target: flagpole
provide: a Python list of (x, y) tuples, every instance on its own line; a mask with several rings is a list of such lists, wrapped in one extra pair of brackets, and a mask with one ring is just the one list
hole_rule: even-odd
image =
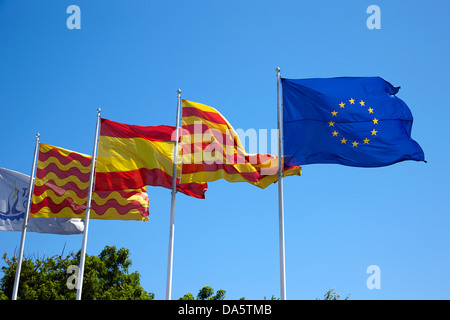
[(177, 171), (178, 153), (179, 127), (179, 123), (181, 103), (181, 91), (179, 88), (177, 91), (177, 101), (176, 124), (176, 132), (174, 152), (173, 165), (172, 185), (171, 200), (170, 222), (169, 237), (168, 260), (167, 270), (166, 291), (166, 300), (171, 300), (172, 283), (173, 261), (174, 235), (175, 204)]
[(286, 285), (285, 262), (285, 242), (284, 219), (283, 183), (283, 136), (282, 119), (283, 115), (281, 99), (281, 83), (280, 68), (278, 67), (276, 68), (277, 76), (277, 115), (278, 137), (278, 194), (279, 216), (279, 240), (280, 262), (280, 284), (281, 300), (286, 300)]
[(19, 259), (17, 264), (14, 284), (13, 289), (12, 300), (17, 300), (18, 288), (20, 280), (20, 276), (23, 257), (24, 246), (29, 217), (31, 204), (32, 190), (34, 184), (35, 176), (35, 171), (36, 163), (39, 147), (39, 139), (40, 135), (38, 132), (36, 135), (36, 139), (34, 155), (28, 191), (27, 204), (26, 213), (24, 217), (24, 221), (19, 252)]
[(101, 117), (100, 114), (102, 109), (98, 108), (97, 111), (97, 118), (95, 136), (93, 151), (91, 166), (88, 194), (86, 205), (85, 217), (84, 221), (85, 225), (84, 228), (82, 244), (80, 262), (80, 267), (77, 282), (77, 287), (76, 300), (81, 300), (84, 271), (86, 251), (88, 231), (90, 214), (92, 194), (93, 192), (94, 178), (96, 163), (99, 129)]

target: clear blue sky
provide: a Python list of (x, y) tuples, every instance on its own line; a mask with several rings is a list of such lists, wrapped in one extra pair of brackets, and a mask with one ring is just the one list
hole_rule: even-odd
[[(101, 106), (103, 118), (136, 125), (175, 125), (176, 90), (181, 87), (183, 98), (216, 107), (236, 129), (276, 129), (276, 85), (275, 68), (279, 65), (285, 78), (353, 76), (380, 76), (401, 89), (398, 96), (408, 104), (414, 116), (412, 136), (423, 148), (428, 163), (405, 162), (377, 169), (354, 168), (335, 165), (309, 165), (303, 167), (303, 176), (284, 179), (287, 293), (287, 299), (315, 299), (331, 288), (353, 299), (449, 299), (450, 274), (449, 159), (449, 97), (450, 45), (448, 39), (450, 6), (448, 1), (319, 1), (209, 1), (100, 1), (70, 0), (24, 1), (0, 0), (0, 166), (29, 174), (32, 161), (35, 133), (40, 132), (42, 142), (89, 154), (92, 150), (97, 108)], [(247, 183), (210, 182), (205, 201), (178, 194), (176, 203), (173, 299), (190, 291), (195, 295), (205, 285), (226, 290), (228, 299), (258, 299), (279, 295), (278, 206), (276, 184), (262, 191)], [(97, 256), (106, 244), (130, 249), (134, 270), (140, 271), (143, 288), (156, 294), (156, 299), (165, 299), (170, 203), (170, 190), (149, 186), (150, 219), (147, 223), (91, 220), (87, 251)], [(63, 236), (28, 233), (24, 255), (50, 255), (81, 249), (82, 235)], [(20, 244), (20, 232), (0, 232), (0, 253), (14, 254)], [(373, 3), (381, 7), (381, 30), (368, 30), (366, 8)], [(81, 30), (68, 30), (66, 8), (73, 3), (81, 8)], [(381, 270), (381, 289), (368, 290), (366, 268), (377, 264)]]

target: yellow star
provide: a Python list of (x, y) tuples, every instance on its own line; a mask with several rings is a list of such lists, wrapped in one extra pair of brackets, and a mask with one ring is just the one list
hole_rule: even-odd
[(374, 120), (371, 120), (375, 123), (373, 124), (378, 124), (378, 121), (379, 119), (374, 118)]
[(347, 141), (344, 137), (341, 141), (341, 144), (346, 144)]
[(374, 128), (371, 132), (373, 136), (374, 134), (376, 137), (376, 133), (379, 131), (376, 131)]
[(345, 108), (344, 105), (345, 107), (345, 103), (342, 102), (338, 105), (340, 105), (340, 108)]
[(357, 147), (358, 146), (358, 142), (354, 141), (355, 142), (352, 142), (353, 147)]
[(365, 102), (362, 100), (359, 102), (361, 106), (365, 106)]
[(337, 112), (335, 111), (331, 112), (332, 114), (332, 116), (337, 116)]
[(369, 144), (369, 142), (370, 140), (366, 138), (362, 141), (364, 141), (364, 144)]
[(329, 126), (333, 126), (333, 128), (335, 123), (331, 121), (327, 123), (329, 123)]
[(336, 131), (332, 132), (333, 136), (337, 136), (338, 134), (339, 133), (335, 130)]
[(373, 109), (371, 108), (368, 109), (369, 113), (373, 113)]
[(350, 104), (354, 104), (354, 101), (356, 101), (352, 98), (349, 100)]

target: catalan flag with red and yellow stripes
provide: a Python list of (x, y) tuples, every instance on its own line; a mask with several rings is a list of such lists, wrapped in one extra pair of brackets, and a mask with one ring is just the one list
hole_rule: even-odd
[[(84, 218), (88, 193), (92, 157), (54, 146), (40, 143), (35, 183), (30, 214), (30, 218), (48, 218), (53, 217)], [(135, 189), (108, 191), (95, 191), (92, 196), (90, 218), (95, 219), (118, 220), (147, 220), (149, 203), (145, 187)]]
[[(236, 132), (227, 120), (215, 109), (209, 106), (182, 99), (182, 155), (183, 159), (181, 184), (202, 181), (208, 182), (223, 179), (230, 182), (247, 182), (261, 188), (265, 188), (278, 180), (278, 157), (267, 154), (255, 154), (251, 155), (246, 152)], [(301, 166), (297, 166), (284, 169), (284, 176), (301, 175)]]
[[(172, 188), (173, 160), (173, 153), (175, 142), (175, 127), (161, 125), (157, 126), (141, 126), (124, 124), (101, 118), (101, 124), (97, 165), (96, 170), (96, 190), (111, 190), (135, 188), (140, 188), (148, 185)], [(179, 184), (181, 179), (177, 178), (177, 190), (185, 194), (197, 198), (205, 198), (205, 192), (207, 188), (207, 183), (196, 181)], [(180, 164), (177, 169), (180, 170)]]

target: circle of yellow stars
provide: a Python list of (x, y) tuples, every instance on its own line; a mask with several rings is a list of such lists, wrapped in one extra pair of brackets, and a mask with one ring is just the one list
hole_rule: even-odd
[[(353, 105), (355, 104), (355, 100), (352, 98), (345, 102), (341, 101), (338, 105), (339, 105), (339, 109), (337, 110), (344, 109), (345, 109), (346, 104)], [(350, 142), (348, 143), (351, 143), (353, 147), (357, 148), (359, 144), (363, 143), (364, 144), (370, 144), (370, 139), (366, 137), (365, 138), (365, 139), (360, 142), (356, 141)], [(335, 122), (333, 122), (333, 118), (338, 116), (339, 110), (338, 112), (336, 109), (331, 112), (332, 121), (328, 122), (329, 126), (334, 128), (334, 126)], [(339, 133), (335, 128), (332, 133), (333, 137), (338, 137)], [(370, 113), (368, 114), (374, 115), (374, 109), (370, 107), (366, 110)], [(378, 132), (375, 128), (371, 131), (371, 136), (369, 137), (375, 136)], [(348, 140), (343, 137), (340, 140), (341, 144), (347, 144)], [(378, 120), (375, 116), (372, 121), (374, 125), (378, 125), (379, 118)], [(361, 107), (366, 108), (365, 101), (361, 100), (359, 103)]]

